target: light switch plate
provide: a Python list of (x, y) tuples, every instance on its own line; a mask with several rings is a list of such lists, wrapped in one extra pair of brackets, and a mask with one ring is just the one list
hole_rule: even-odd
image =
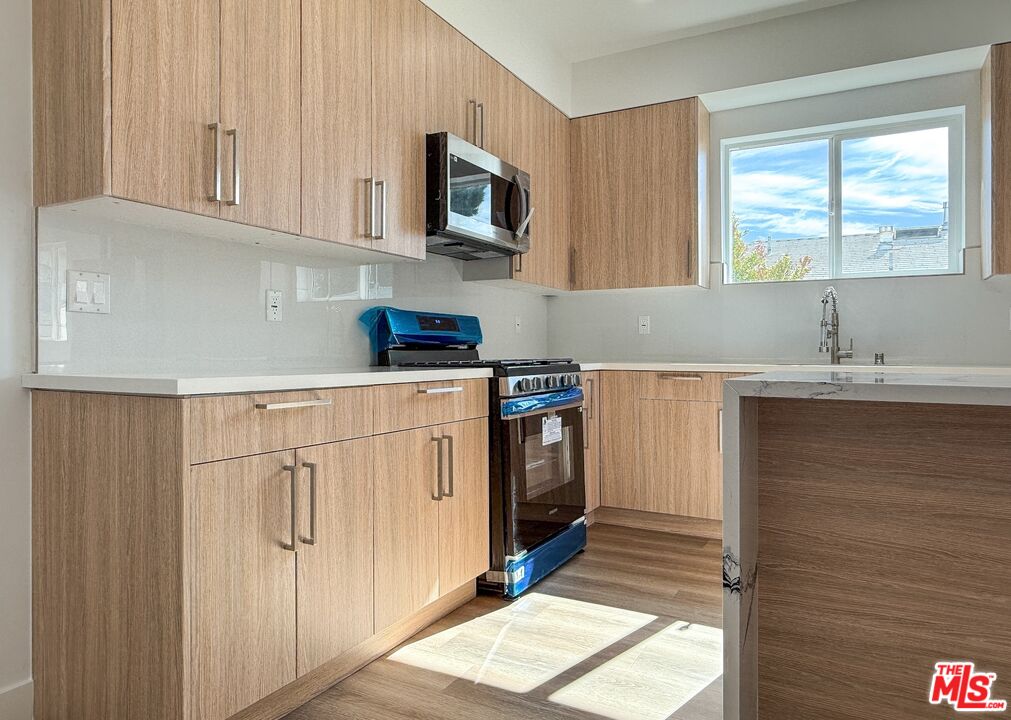
[(640, 315), (638, 318), (638, 331), (640, 335), (651, 335), (651, 317), (648, 315)]
[(111, 314), (111, 279), (110, 274), (67, 270), (67, 306), (68, 312), (73, 312), (97, 314)]
[(266, 319), (270, 322), (282, 322), (282, 307), (283, 293), (279, 290), (266, 290)]

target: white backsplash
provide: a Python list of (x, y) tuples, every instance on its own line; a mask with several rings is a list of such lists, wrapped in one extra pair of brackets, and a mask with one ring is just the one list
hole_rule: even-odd
[[(136, 374), (186, 372), (229, 373), (357, 367), (370, 365), (369, 337), (356, 320), (367, 307), (379, 304), (430, 311), (471, 314), (480, 317), (486, 341), (481, 348), (482, 357), (537, 356), (547, 353), (545, 297), (461, 280), (461, 262), (434, 257), (425, 262), (343, 267), (331, 260), (290, 255), (269, 250), (116, 223), (68, 227), (47, 221), (43, 214), (39, 221), (39, 371)], [(110, 273), (111, 313), (105, 316), (66, 312), (66, 270)], [(283, 322), (266, 321), (265, 296), (268, 289), (283, 291)], [(517, 315), (521, 320), (521, 334), (514, 329)]]

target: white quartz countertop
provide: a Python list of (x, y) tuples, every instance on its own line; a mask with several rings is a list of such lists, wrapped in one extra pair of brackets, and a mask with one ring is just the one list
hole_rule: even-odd
[[(447, 381), (492, 377), (492, 370), (483, 368), (413, 369), (365, 367), (340, 369), (330, 368), (226, 374), (215, 372), (132, 374), (98, 374), (51, 370), (22, 376), (22, 386), (35, 389), (165, 396), (181, 396), (283, 391), (433, 381)], [(773, 373), (777, 376), (799, 380), (833, 372), (842, 375), (872, 374), (899, 375), (919, 375), (925, 384), (928, 377), (1005, 377), (1011, 387), (1011, 368), (975, 367), (888, 366), (846, 365), (831, 369), (826, 365), (701, 362), (580, 362), (582, 370), (711, 372), (724, 373)]]
[(27, 388), (51, 390), (165, 396), (181, 396), (284, 391), (418, 382), (447, 381), (492, 377), (492, 370), (483, 368), (431, 369), (406, 369), (379, 367), (309, 370), (292, 373), (279, 372), (253, 375), (163, 374), (142, 375), (53, 373), (27, 374), (22, 376), (22, 385)]
[(577, 361), (583, 371), (645, 371), (662, 372), (669, 371), (692, 372), (745, 373), (804, 373), (833, 371), (857, 373), (876, 372), (958, 375), (1006, 375), (1011, 377), (1011, 367), (904, 365), (889, 365), (881, 366), (854, 364), (832, 366), (828, 364), (753, 363), (741, 362), (736, 363), (718, 362), (589, 362)]
[(918, 368), (916, 372), (894, 369), (883, 370), (879, 367), (871, 371), (841, 369), (800, 372), (782, 370), (732, 379), (726, 383), (727, 391), (745, 397), (923, 403), (1011, 406), (1011, 370), (1004, 368), (966, 368), (954, 369)]

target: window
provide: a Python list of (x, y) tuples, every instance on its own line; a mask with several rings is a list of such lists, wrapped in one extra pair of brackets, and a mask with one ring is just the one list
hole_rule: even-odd
[(951, 110), (866, 123), (723, 141), (724, 215), (724, 249), (728, 283), (946, 274), (962, 272), (963, 136), (963, 109)]

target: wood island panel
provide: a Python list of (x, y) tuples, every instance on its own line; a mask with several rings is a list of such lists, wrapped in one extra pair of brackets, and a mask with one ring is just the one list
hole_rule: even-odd
[(906, 720), (953, 717), (951, 707), (928, 705), (927, 695), (934, 662), (972, 659), (980, 670), (998, 673), (995, 698), (1010, 696), (1011, 662), (1011, 600), (1005, 571), (1011, 561), (1011, 409), (998, 407), (772, 399), (759, 399), (757, 444), (758, 514), (757, 646), (759, 719), (790, 720), (817, 717), (823, 720), (852, 720), (879, 717)]

